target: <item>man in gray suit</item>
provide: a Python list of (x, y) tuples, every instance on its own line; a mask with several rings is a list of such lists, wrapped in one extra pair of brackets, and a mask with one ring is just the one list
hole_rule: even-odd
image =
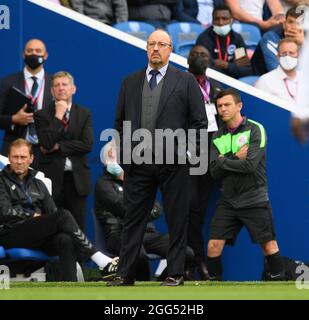
[[(182, 162), (168, 161), (168, 156), (163, 156), (162, 161), (158, 161), (157, 154), (153, 153), (153, 146), (158, 147), (153, 134), (157, 134), (158, 129), (175, 131), (180, 130), (187, 133), (189, 129), (195, 129), (199, 135), (201, 129), (207, 129), (207, 119), (202, 95), (197, 82), (193, 75), (175, 68), (169, 64), (169, 58), (172, 51), (172, 42), (170, 36), (164, 30), (156, 30), (149, 37), (147, 41), (148, 67), (128, 76), (122, 83), (115, 120), (115, 127), (120, 134), (121, 142), (125, 141), (122, 156), (128, 152), (127, 147), (132, 141), (133, 153), (137, 150), (133, 140), (125, 134), (125, 126), (124, 121), (129, 121), (133, 133), (140, 129), (145, 129), (151, 133), (151, 142), (142, 150), (141, 155), (147, 153), (147, 148), (152, 149), (150, 153), (150, 162), (138, 164), (134, 159), (130, 164), (125, 164), (124, 158), (120, 160), (125, 171), (124, 194), (124, 204), (126, 212), (122, 236), (120, 259), (120, 265), (116, 278), (108, 286), (134, 285), (136, 265), (145, 230), (156, 195), (158, 186), (162, 192), (163, 205), (170, 236), (169, 249), (167, 258), (168, 264), (168, 276), (162, 285), (175, 286), (184, 284), (183, 274), (187, 239), (187, 227), (189, 208), (189, 166), (185, 158)], [(165, 152), (180, 145), (180, 139), (173, 137), (172, 144), (168, 147), (163, 144), (159, 146)]]

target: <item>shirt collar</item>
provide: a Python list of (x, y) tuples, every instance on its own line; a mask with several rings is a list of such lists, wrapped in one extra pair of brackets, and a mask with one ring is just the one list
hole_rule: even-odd
[[(167, 63), (166, 65), (161, 68), (158, 70), (160, 73), (162, 77), (164, 77), (167, 71), (168, 65)], [(146, 74), (149, 75), (149, 72), (155, 68), (152, 68), (148, 63), (147, 71), (146, 69)]]
[(296, 77), (294, 79), (290, 78), (289, 78), (280, 65), (279, 65), (277, 69), (278, 74), (282, 80), (285, 80), (286, 79), (290, 81), (295, 82), (297, 79), (297, 70), (296, 73)]
[[(25, 66), (23, 71), (25, 80), (31, 79), (33, 76), (27, 69)], [(43, 80), (45, 75), (44, 69), (43, 68), (40, 72), (35, 75), (35, 77), (39, 80)]]

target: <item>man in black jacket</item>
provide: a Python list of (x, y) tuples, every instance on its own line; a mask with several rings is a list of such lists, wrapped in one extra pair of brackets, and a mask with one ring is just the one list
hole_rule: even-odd
[(69, 211), (65, 210), (58, 210), (52, 198), (49, 194), (43, 182), (35, 177), (36, 171), (29, 169), (33, 159), (31, 144), (23, 139), (18, 139), (11, 144), (9, 151), (9, 157), (10, 165), (6, 166), (0, 174), (0, 244), (6, 248), (23, 247), (31, 249), (40, 249), (50, 255), (58, 255), (60, 264), (61, 276), (61, 281), (76, 281), (76, 261), (84, 261), (91, 259), (98, 265), (100, 269), (104, 269), (105, 277), (107, 271), (115, 272), (117, 265), (117, 260), (109, 258), (94, 248), (85, 235), (80, 229)]
[(208, 246), (208, 269), (211, 280), (221, 280), (222, 275), (221, 254), (225, 244), (234, 244), (237, 236), (243, 226), (247, 228), (253, 243), (259, 243), (269, 265), (272, 280), (285, 280), (283, 264), (278, 245), (276, 241), (271, 209), (269, 201), (266, 173), (266, 133), (262, 125), (241, 115), (242, 103), (240, 95), (232, 89), (226, 89), (217, 95), (215, 100), (218, 112), (225, 124), (213, 136), (211, 148), (210, 170), (213, 178), (222, 180), (222, 194), (212, 221)]
[[(202, 175), (194, 175), (190, 176), (190, 210), (188, 230), (188, 245), (193, 249), (195, 257), (195, 264), (202, 280), (208, 280), (208, 273), (206, 265), (206, 260), (203, 233), (204, 219), (208, 205), (208, 201), (212, 190), (214, 180), (212, 178), (208, 169), (208, 172)], [(206, 70), (211, 62), (209, 51), (204, 47), (200, 45), (195, 45), (191, 50), (188, 57), (189, 72), (193, 74), (197, 80), (201, 91), (203, 95), (208, 122), (208, 147), (210, 146), (212, 134), (217, 131), (222, 121), (218, 117), (216, 108), (213, 102), (215, 97), (222, 89), (222, 87), (220, 83), (206, 76)]]
[[(126, 176), (124, 182), (124, 204), (126, 209), (119, 266), (116, 279), (108, 285), (113, 286), (134, 285), (135, 268), (146, 225), (157, 193), (157, 188), (161, 189), (164, 210), (169, 230), (170, 240), (168, 254), (168, 276), (162, 285), (171, 286), (183, 285), (184, 266), (187, 242), (187, 225), (189, 209), (188, 185), (190, 169), (186, 158), (188, 148), (196, 154), (201, 153), (200, 163), (206, 159), (204, 151), (199, 152), (201, 141), (205, 135), (207, 126), (207, 120), (201, 92), (196, 81), (192, 75), (169, 65), (169, 58), (173, 48), (170, 36), (164, 30), (156, 30), (148, 37), (147, 44), (148, 66), (143, 69), (128, 76), (122, 82), (115, 118), (115, 129), (119, 132), (120, 140), (128, 143), (120, 150), (128, 159), (120, 158)], [(133, 133), (136, 129), (139, 136), (143, 131), (150, 138), (138, 153), (139, 146), (126, 128), (129, 123)], [(187, 145), (187, 139), (177, 137), (179, 131), (183, 133), (182, 137), (189, 136), (189, 129), (196, 133), (195, 148)], [(156, 139), (163, 131), (169, 138), (164, 141)], [(139, 155), (143, 158), (141, 162)], [(151, 147), (156, 144), (156, 148)]]
[(232, 14), (230, 8), (224, 5), (214, 7), (213, 14), (213, 25), (200, 34), (196, 42), (196, 44), (206, 47), (209, 51), (214, 62), (215, 68), (227, 75), (237, 79), (241, 77), (251, 75), (252, 71), (251, 64), (246, 52), (244, 40), (243, 40), (242, 36), (231, 29), (232, 19)]
[(93, 143), (93, 133), (91, 113), (89, 110), (73, 102), (72, 98), (76, 91), (73, 77), (68, 72), (60, 71), (53, 75), (52, 80), (52, 93), (55, 101), (44, 109), (35, 114), (35, 120), (41, 153), (40, 157), (39, 170), (44, 172), (46, 176), (52, 180), (53, 186), (53, 197), (57, 206), (69, 210), (82, 230), (85, 231), (86, 227), (86, 217), (87, 197), (92, 188), (89, 167), (87, 163), (87, 154), (91, 151)]
[[(95, 189), (95, 213), (98, 219), (101, 223), (104, 229), (104, 235), (107, 241), (107, 250), (112, 254), (118, 256), (120, 252), (121, 236), (125, 211), (123, 197), (123, 187), (124, 173), (114, 157), (115, 152), (115, 147), (113, 147), (113, 143), (109, 142), (104, 146), (104, 156), (107, 157), (104, 161), (105, 167), (105, 172), (97, 181)], [(159, 255), (162, 259), (166, 259), (168, 250), (169, 238), (167, 234), (164, 235), (158, 232), (152, 220), (157, 219), (161, 214), (161, 205), (156, 201), (151, 211), (150, 220), (147, 224), (139, 256), (136, 275), (138, 281), (150, 281), (150, 268), (147, 255), (149, 253)], [(185, 275), (189, 281), (191, 276), (190, 271), (193, 262), (194, 256), (192, 249), (187, 247), (186, 256), (186, 267)], [(166, 269), (159, 278), (163, 278), (167, 271)]]
[[(6, 157), (10, 143), (18, 138), (24, 138), (33, 145), (33, 150), (36, 162), (39, 151), (39, 147), (34, 125), (33, 112), (43, 108), (52, 102), (52, 96), (50, 91), (51, 83), (51, 76), (44, 71), (44, 64), (48, 57), (48, 55), (45, 44), (40, 39), (31, 39), (26, 43), (23, 55), (25, 66), (23, 71), (9, 75), (0, 81), (0, 129), (5, 130), (1, 152)], [(26, 105), (23, 106), (15, 105), (16, 101), (11, 98), (9, 89), (13, 86), (32, 98), (31, 107)], [(37, 163), (33, 163), (31, 167), (36, 167)]]

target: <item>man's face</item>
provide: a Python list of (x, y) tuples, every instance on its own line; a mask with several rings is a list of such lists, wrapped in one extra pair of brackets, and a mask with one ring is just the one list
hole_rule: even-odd
[(74, 93), (75, 95), (76, 89), (75, 85), (72, 84), (71, 80), (67, 77), (63, 76), (65, 77), (58, 77), (53, 80), (53, 85), (52, 83), (51, 91), (53, 96), (56, 101), (60, 101), (63, 100), (69, 103), (72, 101), (72, 97)]
[(157, 30), (152, 33), (149, 37), (147, 41), (147, 51), (148, 61), (151, 66), (152, 67), (156, 69), (160, 69), (168, 63), (170, 55), (172, 51), (172, 47), (171, 42), (169, 35), (165, 32), (161, 30)]
[(27, 174), (29, 166), (30, 166), (33, 161), (33, 155), (30, 155), (29, 148), (25, 145), (21, 145), (23, 146), (13, 146), (10, 151), (8, 158), (10, 163), (10, 166), (12, 170), (16, 175), (20, 176), (24, 176)]
[(299, 54), (298, 53), (298, 47), (295, 43), (291, 42), (285, 42), (281, 44), (278, 53), (279, 57), (289, 56), (297, 58)]
[(219, 11), (215, 11), (213, 17), (213, 25), (219, 26), (223, 26), (226, 25), (231, 24), (232, 20), (232, 18), (230, 12), (227, 10), (221, 10)]
[(231, 95), (227, 95), (217, 100), (217, 109), (220, 116), (224, 122), (228, 123), (232, 121), (237, 118), (240, 114), (242, 106), (242, 102), (236, 103), (235, 104), (234, 97)]
[(292, 16), (288, 16), (283, 24), (284, 33), (286, 37), (291, 35), (288, 33), (302, 30), (302, 28), (298, 25), (297, 20), (298, 19)]
[(25, 47), (23, 57), (25, 57), (25, 55), (34, 55), (43, 56), (44, 58), (44, 60), (46, 60), (48, 56), (46, 49), (46, 48), (43, 42), (39, 40), (33, 39), (28, 42)]
[(193, 61), (199, 57), (203, 60), (206, 66), (206, 68), (209, 64), (210, 55), (208, 50), (205, 47), (201, 46), (198, 45), (198, 46), (193, 47), (188, 57), (188, 64), (190, 65), (192, 62)]

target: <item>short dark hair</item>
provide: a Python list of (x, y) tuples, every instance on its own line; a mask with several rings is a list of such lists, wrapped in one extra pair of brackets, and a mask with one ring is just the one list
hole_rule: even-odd
[(28, 147), (30, 155), (34, 154), (33, 153), (32, 146), (32, 144), (24, 139), (20, 138), (18, 139), (17, 139), (12, 142), (9, 147), (8, 154), (9, 155), (10, 155), (11, 149), (14, 147), (19, 147), (24, 146)]
[(227, 88), (227, 89), (220, 91), (215, 98), (215, 104), (217, 107), (217, 100), (223, 98), (225, 96), (231, 95), (232, 96), (235, 103), (239, 103), (243, 101), (242, 100), (240, 94), (235, 90), (231, 88)]
[(300, 17), (303, 13), (304, 15), (304, 11), (299, 9), (298, 6), (293, 6), (295, 7), (291, 7), (286, 13), (286, 19), (290, 16), (296, 18)]
[(220, 5), (219, 5), (215, 7), (214, 8), (212, 14), (212, 19), (214, 16), (215, 12), (220, 11), (229, 11), (229, 12), (232, 17), (232, 12), (229, 6), (228, 6), (224, 4)]

